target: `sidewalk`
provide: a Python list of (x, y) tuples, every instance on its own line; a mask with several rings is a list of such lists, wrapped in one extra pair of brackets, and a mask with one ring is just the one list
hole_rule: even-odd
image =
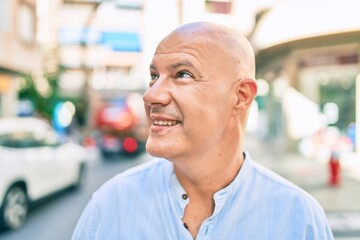
[[(358, 175), (354, 175), (354, 169), (347, 169), (342, 168), (341, 175), (341, 184), (337, 187), (328, 186), (329, 168), (328, 163), (321, 162), (301, 156), (302, 155), (292, 152), (285, 152), (268, 142), (260, 142), (253, 138), (247, 136), (245, 146), (255, 161), (265, 166), (299, 186), (319, 201), (327, 215), (336, 239), (340, 239), (340, 237), (347, 237), (342, 239), (360, 239), (360, 179)], [(348, 238), (351, 236), (356, 238)]]

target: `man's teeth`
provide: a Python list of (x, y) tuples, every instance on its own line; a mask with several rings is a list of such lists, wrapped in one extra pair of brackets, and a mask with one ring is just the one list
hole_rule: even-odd
[(154, 120), (154, 125), (167, 126), (172, 126), (177, 124), (178, 122), (179, 121), (174, 121), (176, 120), (172, 121), (158, 120)]

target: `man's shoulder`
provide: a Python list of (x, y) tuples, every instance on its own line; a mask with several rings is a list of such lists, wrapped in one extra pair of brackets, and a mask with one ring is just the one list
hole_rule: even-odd
[(252, 166), (253, 176), (257, 178), (259, 178), (267, 184), (271, 185), (275, 185), (278, 187), (282, 188), (298, 190), (302, 192), (303, 190), (296, 185), (277, 173), (276, 172), (253, 160), (252, 161)]
[[(328, 231), (328, 227), (325, 213), (323, 208), (315, 198), (303, 189), (286, 179), (270, 169), (251, 160), (249, 161), (250, 169), (248, 176), (248, 181), (247, 185), (249, 190), (246, 192), (248, 197), (246, 198), (251, 198), (250, 202), (261, 212), (261, 216), (269, 216), (273, 218), (273, 222), (287, 222), (287, 227), (295, 229), (301, 234), (307, 231), (313, 231), (308, 233), (313, 235), (315, 240), (321, 238), (317, 236), (325, 235), (324, 231)], [(294, 232), (289, 233), (294, 235)], [(307, 227), (312, 226), (311, 229)]]
[(273, 198), (280, 203), (288, 204), (292, 203), (301, 206), (306, 207), (313, 209), (317, 209), (320, 211), (324, 211), (316, 199), (303, 189), (292, 182), (286, 179), (277, 173), (270, 169), (256, 162), (252, 161), (252, 181), (260, 183), (262, 189), (262, 193), (267, 195), (266, 197), (269, 199)]

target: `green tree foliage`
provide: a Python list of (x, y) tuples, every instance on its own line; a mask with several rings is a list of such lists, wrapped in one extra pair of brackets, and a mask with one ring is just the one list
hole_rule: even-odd
[(39, 73), (27, 74), (20, 77), (21, 81), (19, 91), (19, 100), (29, 100), (33, 103), (34, 107), (34, 112), (50, 120), (51, 120), (56, 105), (60, 102), (71, 101), (75, 106), (76, 110), (75, 117), (77, 121), (80, 125), (86, 125), (86, 118), (85, 118), (88, 107), (88, 102), (86, 98), (86, 94), (81, 95), (72, 97), (66, 96), (62, 96), (60, 90), (59, 84), (59, 79), (61, 75), (66, 69), (62, 67), (59, 67), (58, 71), (50, 74), (48, 73), (43, 74)]

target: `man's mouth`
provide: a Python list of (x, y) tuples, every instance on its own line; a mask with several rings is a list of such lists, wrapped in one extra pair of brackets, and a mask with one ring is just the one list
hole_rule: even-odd
[(153, 123), (153, 125), (158, 126), (174, 126), (180, 123), (180, 121), (174, 120), (154, 120)]

